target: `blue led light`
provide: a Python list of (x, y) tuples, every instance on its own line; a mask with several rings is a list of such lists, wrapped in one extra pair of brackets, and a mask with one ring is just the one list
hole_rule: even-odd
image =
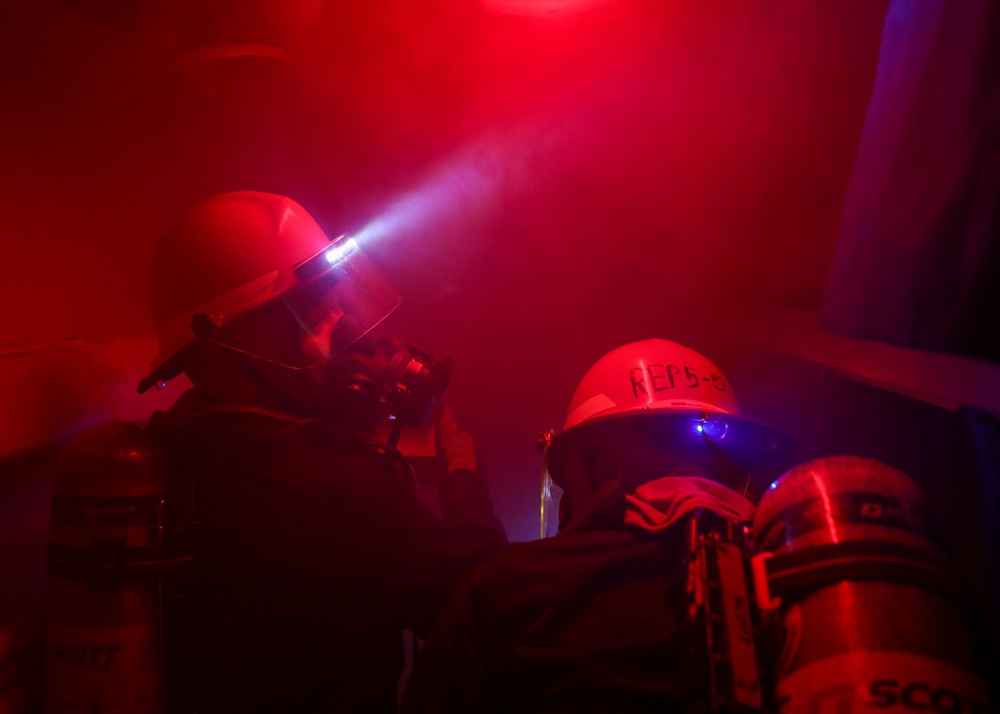
[(713, 419), (705, 418), (700, 421), (696, 427), (697, 431), (703, 435), (707, 439), (714, 441), (722, 440), (725, 437), (728, 430), (728, 423), (720, 419)]
[(770, 484), (769, 489), (774, 489), (777, 487), (778, 483), (778, 481), (775, 481)]

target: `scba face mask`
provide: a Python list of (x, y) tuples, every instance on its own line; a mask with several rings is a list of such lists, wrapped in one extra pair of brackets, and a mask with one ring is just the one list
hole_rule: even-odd
[(386, 416), (404, 426), (419, 427), (430, 420), (448, 383), (453, 368), (450, 359), (434, 359), (432, 354), (398, 338), (369, 334), (326, 364), (323, 370), (321, 392), (330, 411), (346, 417), (354, 427), (369, 427)]

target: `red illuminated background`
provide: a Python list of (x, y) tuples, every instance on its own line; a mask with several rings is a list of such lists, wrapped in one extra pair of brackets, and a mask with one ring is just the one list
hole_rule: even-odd
[[(287, 194), (304, 205), (331, 234), (352, 231), (405, 297), (399, 318), (413, 342), (454, 359), (458, 367), (448, 395), (457, 417), (475, 437), (499, 512), (513, 540), (536, 538), (540, 464), (533, 446), (537, 430), (561, 425), (573, 386), (599, 355), (629, 340), (671, 338), (707, 353), (726, 370), (748, 412), (787, 430), (803, 455), (850, 452), (883, 458), (921, 481), (941, 507), (985, 600), (998, 489), (979, 457), (963, 406), (1000, 414), (998, 334), (994, 242), (973, 243), (956, 267), (904, 228), (920, 212), (961, 250), (966, 233), (996, 232), (996, 59), (979, 52), (995, 34), (998, 13), (983, 1), (948, 13), (941, 2), (649, 0), (591, 2), (508, 0), (222, 1), (41, 0), (4, 4), (0, 14), (0, 139), (4, 251), (0, 306), (0, 487), (9, 529), (40, 534), (46, 454), (69, 436), (109, 416), (140, 421), (175, 398), (182, 385), (140, 398), (133, 389), (153, 353), (145, 293), (153, 244), (174, 216), (195, 200), (223, 191), (249, 189)], [(964, 333), (884, 329), (945, 306), (963, 285), (980, 311), (956, 311)], [(946, 176), (963, 214), (985, 217), (969, 230), (918, 189)], [(879, 228), (891, 244), (852, 264), (848, 253)], [(6, 550), (8, 571), (33, 560), (26, 547)], [(883, 289), (933, 286), (909, 302)]]

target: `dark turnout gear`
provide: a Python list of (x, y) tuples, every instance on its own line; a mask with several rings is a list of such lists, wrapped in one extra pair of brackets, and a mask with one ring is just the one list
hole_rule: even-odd
[[(434, 628), (418, 658), (402, 707), (407, 714), (439, 712), (673, 712), (693, 710), (692, 703), (710, 691), (726, 696), (756, 683), (730, 677), (728, 690), (708, 683), (715, 655), (734, 663), (729, 650), (694, 646), (691, 633), (697, 625), (704, 639), (707, 608), (701, 594), (711, 586), (696, 565), (706, 562), (690, 555), (702, 536), (738, 532), (752, 517), (750, 467), (779, 452), (783, 442), (773, 430), (742, 415), (729, 381), (716, 365), (695, 351), (666, 340), (647, 340), (618, 347), (602, 357), (584, 376), (571, 398), (563, 432), (540, 438), (546, 457), (545, 496), (559, 492), (559, 531), (554, 537), (512, 546), (478, 569), (458, 592)], [(544, 514), (555, 506), (554, 496), (543, 503), (543, 528), (552, 520)], [(721, 600), (733, 602), (731, 590)]]
[(705, 480), (671, 477), (649, 483), (645, 493), (626, 495), (615, 480), (603, 484), (587, 505), (553, 538), (512, 545), (471, 576), (442, 615), (421, 652), (403, 704), (403, 712), (624, 712), (681, 711), (690, 695), (684, 638), (685, 524), (695, 511), (715, 513), (720, 520), (738, 515), (749, 518), (753, 506), (737, 494)]
[[(151, 273), (151, 308), (161, 348), (137, 389), (141, 392), (184, 373), (193, 385), (168, 411), (155, 414), (145, 428), (164, 461), (169, 480), (163, 513), (173, 539), (194, 557), (189, 592), (164, 596), (164, 646), (173, 710), (200, 712), (395, 712), (398, 681), (403, 668), (403, 629), (424, 635), (460, 580), (507, 541), (476, 468), (474, 445), (440, 401), (453, 365), (407, 342), (388, 322), (402, 299), (349, 235), (330, 238), (303, 207), (286, 196), (243, 190), (206, 198), (179, 217), (157, 245)], [(438, 486), (442, 515), (439, 519), (418, 497), (414, 471), (394, 446), (404, 443), (404, 428), (422, 430), (436, 417), (437, 452), (447, 464)]]
[(402, 628), (424, 634), (460, 578), (506, 542), (502, 526), (493, 514), (484, 480), (466, 470), (451, 471), (440, 485), (443, 514), (441, 521), (419, 502), (413, 478), (395, 451), (374, 445), (323, 420), (300, 420), (266, 410), (214, 405), (191, 390), (168, 412), (155, 414), (146, 428), (168, 455), (177, 493), (190, 493), (195, 532), (195, 578), (188, 619), (194, 657), (192, 683), (199, 711), (317, 711), (394, 712), (397, 680), (402, 666)]

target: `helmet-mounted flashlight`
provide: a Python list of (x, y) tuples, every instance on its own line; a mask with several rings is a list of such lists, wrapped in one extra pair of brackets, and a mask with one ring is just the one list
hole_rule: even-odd
[(334, 284), (344, 277), (336, 269), (347, 261), (353, 255), (359, 251), (359, 246), (354, 239), (346, 235), (341, 235), (333, 240), (330, 245), (314, 255), (302, 261), (293, 267), (294, 272), (300, 281), (306, 282), (321, 276), (333, 278)]

